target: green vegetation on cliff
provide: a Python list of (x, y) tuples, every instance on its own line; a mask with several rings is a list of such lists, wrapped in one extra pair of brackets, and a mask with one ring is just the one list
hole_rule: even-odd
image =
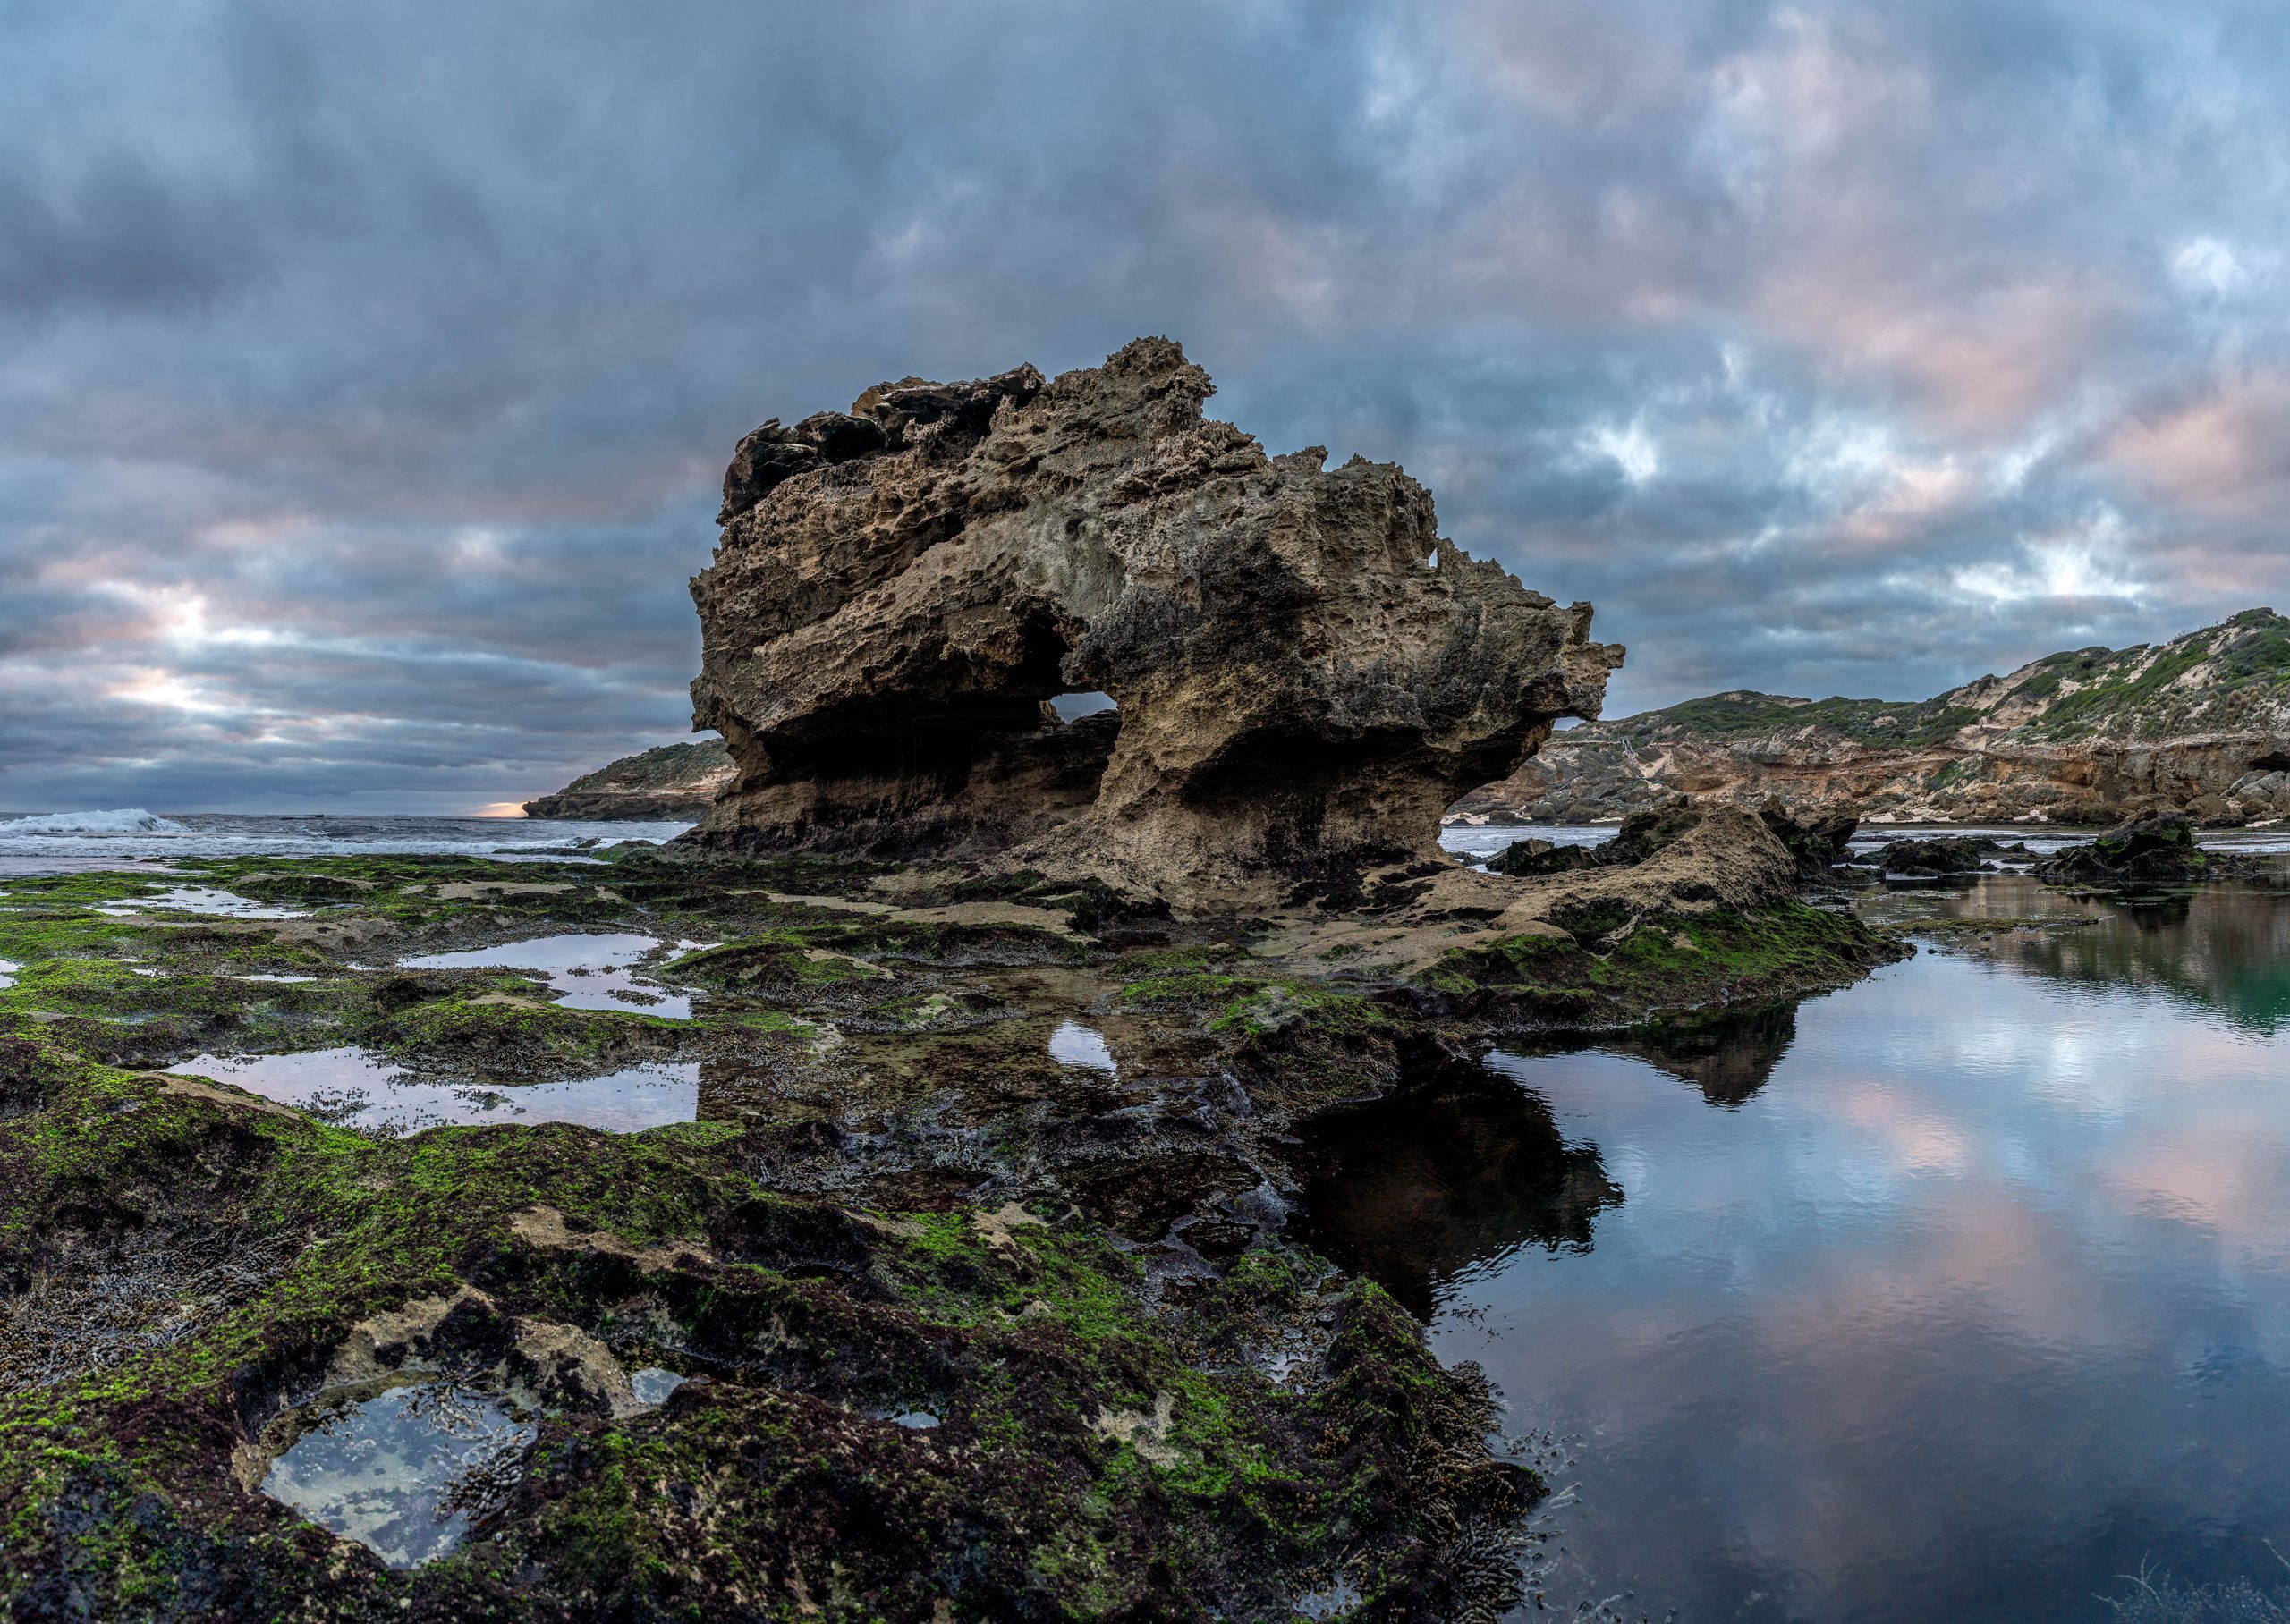
[(1924, 700), (1804, 699), (1742, 690), (1718, 694), (1559, 734), (1507, 781), (1465, 797), (1459, 808), (1561, 821), (1616, 816), (1679, 793), (1755, 806), (1775, 797), (1792, 806), (1900, 821), (1989, 821), (2031, 818), (2102, 826), (2133, 816), (2179, 813), (2209, 827), (2290, 818), (2290, 619), (2257, 608), (2162, 644), (2061, 651)]
[(524, 804), (528, 817), (549, 819), (669, 819), (695, 817), (733, 776), (733, 765), (722, 740), (709, 740), (657, 747), (615, 761), (596, 771), (576, 778), (564, 789)]
[(1605, 724), (1609, 731), (1642, 745), (1682, 731), (1718, 740), (1762, 738), (1785, 731), (1811, 728), (1872, 745), (1913, 748), (1944, 740), (1976, 719), (1978, 713), (1946, 698), (1913, 703), (1837, 698), (1807, 700), (1739, 690), (1706, 697)]
[(1862, 744), (1913, 749), (1945, 742), (1984, 718), (2048, 740), (2091, 737), (2145, 739), (2278, 722), (2290, 698), (2290, 620), (2268, 609), (2254, 609), (2163, 644), (2065, 651), (2043, 656), (2005, 677), (1989, 676), (1928, 700), (1896, 701), (1838, 698), (1808, 700), (1742, 690), (1713, 695), (1599, 724), (1602, 731), (1642, 745), (1684, 736), (1740, 741), (1808, 728)]

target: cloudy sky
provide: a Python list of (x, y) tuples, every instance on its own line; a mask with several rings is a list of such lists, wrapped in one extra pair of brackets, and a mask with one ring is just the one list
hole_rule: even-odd
[(1631, 646), (1609, 715), (1726, 687), (1913, 698), (2057, 647), (2152, 640), (2290, 594), (2290, 6), (2108, 0), (1771, 4), (1754, 0), (854, 0), (843, 5), (556, 0), (368, 6), (24, 0), (0, 23), (0, 808), (462, 810), (522, 799), (625, 749), (681, 736), (698, 637), (683, 582), (707, 560), (721, 466), (746, 428), (840, 404), (880, 378), (1090, 365), (1141, 332), (1174, 335), (1219, 380), (1216, 409), (1281, 452), (1310, 442), (1403, 463), (1436, 492), (1446, 532), (1558, 598), (1594, 600), (1601, 634)]

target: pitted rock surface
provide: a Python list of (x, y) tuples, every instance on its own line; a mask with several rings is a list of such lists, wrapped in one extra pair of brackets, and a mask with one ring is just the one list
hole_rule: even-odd
[[(879, 385), (844, 412), (764, 426), (742, 443), (725, 478), (722, 537), (713, 562), (692, 584), (705, 639), (694, 721), (725, 734), (737, 776), (688, 840), (714, 850), (857, 850), (894, 856), (984, 856), (1190, 904), (1261, 891), (1265, 880), (1430, 854), (1441, 810), (1463, 791), (1508, 774), (1562, 717), (1594, 718), (1622, 649), (1589, 641), (1590, 605), (1561, 606), (1438, 537), (1431, 495), (1396, 467), (1358, 459), (1328, 471), (1320, 448), (1273, 457), (1240, 428), (1203, 418), (1210, 379), (1166, 339), (1139, 339), (1098, 367), (1046, 380), (1030, 366), (976, 383)], [(1053, 697), (1107, 694), (1118, 708), (1061, 722)]]

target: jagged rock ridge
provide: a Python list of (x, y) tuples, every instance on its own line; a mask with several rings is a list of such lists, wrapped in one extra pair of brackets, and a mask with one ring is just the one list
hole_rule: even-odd
[[(689, 840), (702, 848), (859, 850), (890, 855), (983, 855), (1168, 896), (1260, 888), (1265, 877), (1430, 853), (1441, 809), (1463, 791), (1508, 774), (1562, 716), (1593, 718), (1622, 649), (1589, 641), (1590, 605), (1562, 607), (1438, 536), (1431, 495), (1397, 468), (1355, 459), (1329, 471), (1321, 447), (1270, 457), (1251, 436), (1201, 414), (1210, 379), (1166, 339), (1140, 339), (1095, 368), (1047, 380), (1030, 366), (974, 383), (889, 383), (788, 428), (773, 420), (742, 441), (727, 472), (716, 559), (691, 584), (704, 630), (694, 723), (725, 734), (737, 777)], [(1119, 708), (1064, 723), (1047, 701), (1087, 691), (1108, 694)]]
[(730, 759), (720, 739), (654, 748), (615, 761), (595, 772), (575, 779), (563, 790), (523, 804), (526, 816), (540, 820), (696, 820), (734, 776)]
[(1751, 806), (1776, 798), (1802, 812), (1852, 806), (1879, 820), (1978, 821), (2029, 818), (2071, 824), (2109, 824), (2144, 815), (2180, 814), (2214, 826), (2265, 822), (2290, 816), (2290, 619), (2255, 608), (2163, 644), (2061, 652), (1921, 702), (1796, 698), (1736, 690), (1560, 734), (1510, 779), (1463, 799), (1457, 812), (1561, 822), (1616, 817), (1675, 792)]

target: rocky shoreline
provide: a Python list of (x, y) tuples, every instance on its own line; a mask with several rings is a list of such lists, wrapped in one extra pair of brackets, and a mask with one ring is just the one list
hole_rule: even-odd
[[(1485, 1449), (1492, 1398), (1470, 1368), (1442, 1369), (1399, 1304), (1301, 1245), (1292, 1219), (1310, 1172), (1298, 1135), (1330, 1112), (1438, 1089), (1492, 1034), (1616, 1028), (1840, 985), (1902, 949), (1794, 896), (1794, 864), (1760, 826), (1701, 819), (1631, 867), (1539, 882), (1468, 875), (1526, 906), (1507, 926), (1425, 920), (1417, 909), (1465, 871), (1368, 875), (1369, 901), (1269, 918), (1171, 921), (1147, 900), (949, 867), (810, 858), (695, 860), (632, 846), (598, 864), (405, 858), (199, 864), (198, 883), (301, 918), (198, 918), (163, 906), (178, 876), (89, 875), (9, 880), (0, 899), (0, 957), (19, 967), (0, 1000), (0, 1511), (15, 1617), (199, 1616), (254, 1597), (266, 1613), (335, 1617), (932, 1616), (1111, 1615), (1285, 1617), (1320, 1591), (1361, 1598), (1376, 1616), (1479, 1617), (1514, 1598), (1511, 1545), (1539, 1480)], [(448, 1382), (533, 1417), (533, 1447), (471, 1495), (464, 1544), (403, 1570), (249, 1491), (328, 1407), (407, 1382)], [(205, 1053), (330, 1052), (351, 1044), (432, 1080), (502, 1095), (633, 1061), (698, 1062), (696, 1120), (627, 1135), (565, 1123), (360, 1132), (233, 1086), (158, 1070)], [(396, 968), (399, 960), (565, 931), (642, 933), (665, 943), (655, 982), (695, 995), (691, 1018), (562, 1007), (530, 972)], [(1098, 1034), (1103, 1057), (1056, 1059), (1061, 1022)], [(662, 1404), (631, 1397), (639, 1367), (683, 1378)]]
[[(1828, 904), (1848, 876), (1788, 822), (1688, 807), (1638, 820), (1606, 861), (1537, 875), (1371, 871), (1361, 894), (1261, 917), (1172, 919), (1149, 899), (947, 864), (800, 856), (733, 860), (628, 845), (591, 862), (401, 857), (208, 861), (176, 874), (11, 878), (0, 897), (0, 1515), (12, 1616), (403, 1618), (1288, 1616), (1333, 1603), (1360, 1617), (1488, 1617), (1517, 1598), (1516, 1544), (1542, 1482), (1487, 1445), (1496, 1398), (1470, 1366), (1441, 1367), (1404, 1300), (1319, 1251), (1311, 1192), (1377, 1111), (1444, 1112), (1518, 1141), (1508, 1194), (1557, 1240), (1619, 1192), (1514, 1091), (1472, 1092), (1485, 1045), (1607, 1045), (1735, 1098), (1778, 1056), (1794, 1000), (1852, 982), (1908, 947)], [(521, 1448), (455, 1484), (461, 1542), (420, 1566), (395, 1567), (259, 1492), (286, 1451), (360, 1402), (437, 1386), (523, 1418)], [(348, 1095), (288, 1107), (199, 1056), (336, 1054), (348, 1045), (500, 1112), (483, 1125), (392, 1132)], [(563, 932), (651, 941), (644, 984), (690, 1005), (575, 1007), (576, 979), (437, 959)], [(559, 1080), (636, 1064), (689, 1066), (699, 1083), (690, 1119), (632, 1132), (515, 1118)], [(2184, 843), (2165, 830), (2088, 847), (2123, 870)], [(2087, 871), (2071, 857), (2060, 878), (2076, 887), (2154, 876)], [(186, 881), (230, 917), (183, 911)]]
[[(1846, 985), (1913, 950), (1846, 906), (1848, 815), (1663, 799), (1596, 852), (1515, 848), (1488, 872), (1438, 850), (1440, 810), (1598, 706), (1621, 648), (1590, 641), (1588, 605), (1563, 607), (1439, 537), (1429, 495), (1396, 468), (1265, 449), (1200, 411), (1209, 381), (1167, 340), (1138, 340), (1097, 369), (878, 385), (840, 411), (750, 434), (727, 471), (717, 554), (692, 587), (704, 632), (696, 719), (725, 737), (720, 790), (686, 838), (510, 860), (407, 856), (220, 860), (0, 882), (0, 1591), (16, 1618), (1487, 1620), (1521, 1603), (1526, 1517), (1548, 1487), (1529, 1463), (1494, 1447), (1499, 1396), (1425, 1345), (1421, 1294), (1319, 1222), (1315, 1197), (1378, 1152), (1378, 1113), (1418, 1112), (1504, 1146), (1505, 1203), (1556, 1245), (1621, 1191), (1533, 1101), (1487, 1081), (1489, 1045), (1608, 1045), (1739, 1099), (1778, 1057), (1795, 1001)], [(703, 765), (683, 746), (590, 775), (549, 806), (634, 805)], [(2189, 841), (2096, 842), (2099, 867), (2143, 880)]]
[(1737, 690), (1557, 733), (1511, 776), (1461, 798), (1457, 815), (1556, 823), (1612, 821), (1675, 795), (1752, 807), (1777, 799), (1802, 816), (1847, 810), (1869, 822), (1961, 824), (2027, 822), (2105, 828), (2139, 816), (2183, 816), (2207, 828), (2268, 825), (2290, 817), (2290, 618), (2258, 608), (2158, 646), (2062, 652), (1921, 702), (1797, 698)]

